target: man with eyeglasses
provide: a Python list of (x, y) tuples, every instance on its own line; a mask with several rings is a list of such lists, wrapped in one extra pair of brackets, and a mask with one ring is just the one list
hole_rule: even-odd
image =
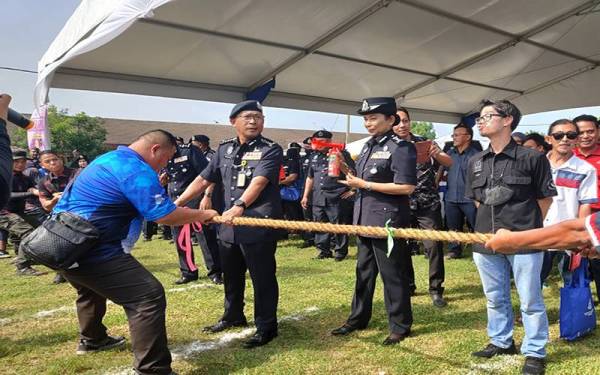
[[(447, 153), (452, 159), (452, 165), (448, 167), (447, 184), (447, 189), (444, 199), (444, 204), (446, 219), (446, 223), (449, 230), (458, 231), (462, 231), (464, 226), (465, 218), (471, 229), (475, 227), (476, 208), (472, 200), (465, 196), (465, 176), (467, 172), (467, 167), (469, 159), (480, 151), (472, 144), (473, 132), (472, 128), (466, 124), (460, 123), (454, 127), (452, 136), (453, 142), (453, 147)], [(447, 259), (457, 259), (462, 257), (462, 248), (460, 243), (449, 243)]]
[[(573, 151), (576, 145), (578, 137), (578, 129), (574, 123), (566, 119), (555, 120), (550, 126), (546, 140), (552, 147), (547, 156), (552, 168), (552, 175), (558, 194), (557, 196), (553, 197), (553, 201), (544, 220), (544, 228), (569, 219), (583, 218), (591, 214), (591, 204), (597, 203), (597, 175), (596, 170), (593, 166), (574, 155)], [(555, 251), (544, 252), (544, 261), (541, 276), (542, 284), (551, 272), (554, 258), (560, 257), (559, 269), (565, 283), (570, 280), (571, 271), (578, 267), (579, 256), (564, 256), (566, 253)]]
[[(222, 194), (225, 210), (222, 215), (226, 223), (231, 224), (234, 218), (242, 216), (265, 218), (282, 218), (282, 210), (279, 185), (279, 175), (283, 160), (283, 150), (278, 144), (262, 136), (264, 125), (263, 107), (258, 101), (248, 100), (235, 105), (230, 114), (230, 121), (236, 132), (236, 137), (222, 141), (209, 164), (175, 201), (176, 205), (183, 206), (217, 182), (222, 182), (223, 191), (213, 191), (213, 194)], [(244, 343), (244, 347), (249, 349), (267, 344), (278, 335), (277, 310), (279, 292), (277, 283), (275, 255), (279, 231), (267, 228), (219, 225), (219, 246), (224, 282), (225, 300), (223, 317), (215, 324), (204, 328), (205, 332), (216, 333), (235, 327), (248, 326), (244, 311), (245, 274), (248, 269), (254, 288), (254, 319), (256, 326), (256, 333)]]
[[(553, 198), (557, 193), (552, 178), (549, 162), (545, 155), (517, 144), (511, 137), (521, 118), (520, 110), (508, 100), (482, 101), (480, 116), (476, 121), (480, 134), (490, 139), (490, 146), (469, 160), (465, 193), (467, 197), (473, 199), (477, 207), (475, 232), (494, 233), (500, 229), (519, 231), (542, 227), (544, 218)], [(545, 370), (546, 345), (548, 341), (548, 320), (542, 294), (540, 275), (544, 253), (533, 250), (520, 250), (512, 255), (499, 254), (488, 250), (481, 244), (474, 244), (473, 249), (473, 258), (479, 273), (487, 303), (487, 332), (491, 342), (483, 349), (472, 353), (475, 357), (489, 358), (499, 355), (518, 354), (513, 338), (514, 320), (511, 299), (511, 270), (513, 275), (520, 302), (520, 308), (525, 333), (520, 351), (526, 357), (522, 374), (543, 374)]]
[[(597, 144), (598, 136), (600, 135), (598, 119), (595, 116), (584, 114), (574, 118), (573, 123), (577, 126), (579, 134), (578, 139), (578, 146), (574, 151), (575, 155), (595, 167), (598, 176), (600, 177), (600, 145)], [(600, 300), (600, 260), (596, 259), (590, 259), (590, 267), (596, 286), (598, 300)], [(591, 204), (591, 209), (593, 213), (600, 212), (600, 202)], [(597, 182), (598, 191), (600, 192), (600, 178)]]
[[(431, 140), (423, 161), (417, 155), (417, 184), (415, 190), (409, 197), (412, 223), (423, 229), (441, 230), (442, 226), (441, 211), (441, 204), (436, 181), (436, 173), (440, 165), (447, 167), (452, 166), (452, 160), (449, 155), (442, 151), (434, 141)], [(423, 241), (425, 253), (429, 260), (429, 292), (433, 305), (439, 308), (444, 308), (447, 304), (443, 297), (445, 275), (443, 245), (440, 241)], [(393, 127), (394, 132), (399, 138), (415, 144), (419, 155), (419, 144), (427, 146), (427, 138), (412, 134), (409, 114), (407, 108), (399, 107), (397, 113), (400, 119), (399, 123)], [(416, 293), (414, 270), (411, 259), (408, 272), (412, 294)]]

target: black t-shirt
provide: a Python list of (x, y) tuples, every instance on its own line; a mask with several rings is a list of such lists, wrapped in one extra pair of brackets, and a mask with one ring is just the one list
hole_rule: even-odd
[(31, 196), (32, 194), (27, 195), (22, 193), (27, 193), (30, 188), (34, 188), (36, 186), (33, 178), (27, 176), (20, 172), (14, 172), (13, 175), (11, 197), (6, 207), (7, 211), (18, 214), (22, 214), (25, 209), (27, 198)]
[(6, 123), (4, 119), (0, 119), (0, 209), (4, 207), (9, 200), (12, 175), (12, 164), (13, 166), (12, 154), (10, 148), (10, 140), (6, 130)]

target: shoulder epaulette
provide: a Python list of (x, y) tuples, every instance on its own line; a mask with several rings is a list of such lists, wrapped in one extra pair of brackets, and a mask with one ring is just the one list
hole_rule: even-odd
[(395, 134), (391, 136), (390, 139), (397, 144), (399, 144), (403, 142), (405, 142), (405, 140), (404, 140), (396, 135), (397, 134)]
[(277, 143), (272, 140), (264, 137), (262, 137), (262, 139), (268, 146), (272, 146), (276, 144)]
[(233, 138), (227, 139), (221, 141), (220, 144), (221, 145), (233, 142), (238, 138), (234, 137)]
[(185, 143), (178, 146), (181, 148), (190, 148), (192, 144), (190, 143)]

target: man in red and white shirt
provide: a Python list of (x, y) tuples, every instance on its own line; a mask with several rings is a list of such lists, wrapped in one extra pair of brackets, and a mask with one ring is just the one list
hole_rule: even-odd
[[(573, 123), (575, 123), (579, 130), (578, 147), (575, 151), (575, 155), (589, 163), (596, 168), (598, 177), (600, 175), (600, 147), (597, 143), (600, 132), (598, 128), (599, 126), (598, 120), (595, 116), (589, 115), (580, 115), (573, 119)], [(597, 295), (600, 300), (600, 260), (590, 260), (590, 268), (596, 284)], [(591, 205), (592, 212), (600, 212), (600, 202)], [(599, 187), (600, 185), (600, 180), (596, 180)]]

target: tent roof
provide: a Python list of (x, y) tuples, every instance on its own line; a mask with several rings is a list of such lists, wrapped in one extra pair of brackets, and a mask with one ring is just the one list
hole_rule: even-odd
[(44, 103), (50, 87), (118, 92), (234, 103), (243, 100), (249, 91), (276, 77), (276, 86), (263, 104), (270, 106), (354, 114), (362, 98), (372, 96), (396, 96), (399, 104), (412, 109), (412, 119), (451, 123), (476, 109), (481, 98), (507, 98), (515, 102), (525, 114), (574, 107), (598, 105), (600, 73), (596, 68), (600, 62), (600, 14), (596, 8), (600, 1), (563, 0), (458, 0), (450, 2), (443, 0), (206, 0), (111, 0), (103, 1), (83, 0), (41, 60), (35, 96), (36, 105)]

